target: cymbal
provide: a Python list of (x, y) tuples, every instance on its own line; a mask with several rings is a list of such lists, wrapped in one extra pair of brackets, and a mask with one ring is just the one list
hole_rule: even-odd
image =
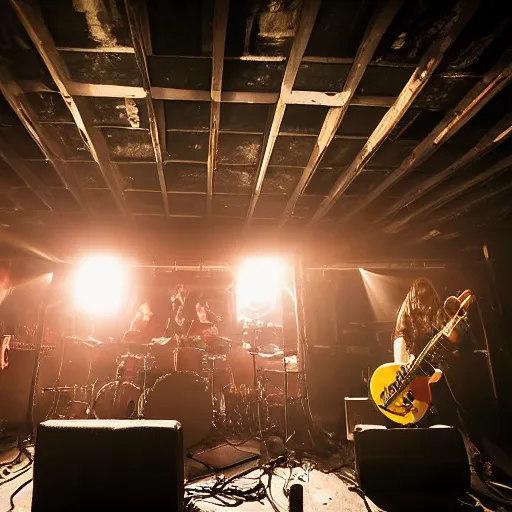
[(77, 336), (71, 335), (73, 336), (67, 336), (65, 337), (65, 341), (72, 341), (78, 343), (84, 344), (88, 346), (93, 348), (102, 345), (106, 344), (100, 340), (95, 339), (91, 337), (85, 338), (81, 338)]

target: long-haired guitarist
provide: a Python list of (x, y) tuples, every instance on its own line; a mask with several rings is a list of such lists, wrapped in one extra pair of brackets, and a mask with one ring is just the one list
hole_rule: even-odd
[[(457, 304), (453, 305), (448, 300), (443, 303), (431, 281), (423, 277), (414, 281), (398, 312), (396, 324), (393, 336), (393, 343), (394, 363), (403, 364), (411, 363), (421, 352), (429, 341), (449, 320), (457, 310)], [(433, 388), (433, 401), (434, 409), (438, 412), (436, 420), (442, 420), (448, 423), (460, 423), (460, 417), (457, 408), (446, 382), (440, 382), (440, 384)], [(432, 384), (441, 381), (444, 373), (438, 368), (432, 368), (432, 373), (429, 380)]]
[[(395, 363), (405, 364), (409, 362), (420, 353), (434, 333), (441, 329), (447, 319), (439, 296), (432, 283), (427, 278), (418, 278), (412, 285), (399, 311), (393, 337), (393, 350)], [(436, 382), (441, 378), (442, 372), (437, 369), (431, 378), (431, 382)]]

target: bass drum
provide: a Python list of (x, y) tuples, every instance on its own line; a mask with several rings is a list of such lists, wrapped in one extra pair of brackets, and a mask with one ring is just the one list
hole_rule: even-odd
[(141, 392), (141, 388), (130, 382), (109, 381), (100, 388), (93, 404), (92, 410), (96, 419), (128, 419), (137, 417), (137, 406)]
[(208, 436), (213, 418), (213, 407), (210, 394), (203, 379), (193, 372), (177, 372), (162, 376), (156, 382), (148, 397), (144, 412), (144, 419), (163, 419), (179, 421), (182, 426), (184, 447), (189, 448), (199, 443)]

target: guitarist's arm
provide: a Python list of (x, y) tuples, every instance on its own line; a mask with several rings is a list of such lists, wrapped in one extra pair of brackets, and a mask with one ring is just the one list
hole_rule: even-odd
[[(399, 337), (394, 340), (393, 350), (394, 352), (394, 362), (397, 364), (406, 364), (411, 362), (415, 359), (413, 355), (409, 354), (405, 341), (403, 337)], [(429, 382), (431, 383), (435, 383), (439, 381), (443, 375), (442, 371), (436, 368), (434, 374), (430, 377)]]
[(399, 337), (394, 340), (393, 348), (394, 356), (394, 362), (398, 364), (404, 364), (408, 363), (410, 358), (406, 345), (405, 341), (403, 337)]

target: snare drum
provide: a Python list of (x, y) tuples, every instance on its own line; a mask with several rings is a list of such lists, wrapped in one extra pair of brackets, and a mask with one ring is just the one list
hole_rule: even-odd
[(138, 354), (127, 353), (120, 357), (118, 361), (118, 375), (123, 380), (127, 380), (134, 381), (145, 369), (149, 371), (153, 368), (154, 360), (152, 357)]
[(144, 419), (165, 419), (179, 421), (183, 428), (184, 447), (189, 448), (206, 438), (209, 433), (213, 417), (213, 405), (205, 381), (193, 372), (178, 372), (165, 375), (157, 380), (148, 396), (144, 411)]

